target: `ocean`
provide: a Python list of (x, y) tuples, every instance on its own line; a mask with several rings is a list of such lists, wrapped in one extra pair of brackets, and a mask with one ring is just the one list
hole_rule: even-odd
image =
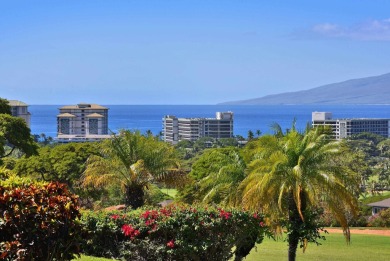
[[(250, 129), (255, 133), (258, 129), (263, 133), (272, 133), (270, 126), (274, 123), (278, 123), (284, 129), (290, 128), (295, 118), (297, 130), (304, 130), (307, 124), (311, 122), (311, 115), (313, 111), (324, 111), (333, 113), (333, 118), (390, 118), (390, 105), (257, 105), (259, 106), (251, 105), (103, 105), (109, 108), (109, 129), (114, 132), (122, 129), (139, 130), (143, 133), (150, 129), (155, 135), (162, 131), (162, 118), (166, 115), (174, 115), (178, 117), (215, 117), (215, 113), (219, 111), (232, 111), (234, 114), (234, 135), (240, 135), (246, 137)], [(52, 137), (56, 137), (56, 129), (58, 109), (61, 105), (30, 105), (29, 110), (31, 113), (31, 128), (32, 134), (39, 134), (43, 133)]]

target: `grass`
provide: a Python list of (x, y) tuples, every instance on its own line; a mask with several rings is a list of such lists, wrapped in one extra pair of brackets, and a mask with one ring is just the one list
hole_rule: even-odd
[[(351, 235), (351, 244), (347, 245), (345, 240), (342, 234), (326, 234), (326, 240), (321, 242), (323, 244), (319, 246), (310, 243), (305, 253), (302, 253), (302, 249), (298, 249), (297, 254), (297, 261), (326, 261), (330, 260), (345, 261), (356, 261), (371, 260), (380, 261), (389, 260), (390, 252), (390, 237), (371, 235)], [(271, 261), (287, 260), (287, 242), (283, 242), (283, 240), (275, 241), (271, 239), (265, 239), (263, 243), (257, 246), (257, 252), (254, 248), (245, 260), (246, 261), (264, 260)]]
[(164, 193), (168, 195), (174, 199), (176, 196), (178, 192), (177, 189), (172, 189), (164, 188), (159, 189)]
[(359, 200), (366, 204), (374, 202), (383, 200), (390, 197), (390, 191), (383, 191), (378, 194), (374, 195), (374, 196), (369, 193), (366, 193), (363, 198), (363, 195), (360, 196)]
[[(317, 247), (315, 244), (310, 244), (304, 254), (300, 248), (297, 252), (297, 261), (328, 261), (332, 260), (343, 261), (362, 261), (369, 260), (382, 261), (389, 260), (390, 252), (390, 237), (371, 235), (356, 235), (352, 234), (351, 239), (351, 244), (347, 245), (345, 240), (342, 234), (326, 234), (326, 241), (321, 241), (322, 245)], [(257, 245), (257, 249), (253, 249), (245, 261), (254, 261), (261, 260), (274, 261), (287, 260), (287, 243), (282, 240), (276, 241), (266, 238), (262, 244)], [(112, 259), (97, 258), (87, 256), (83, 256), (79, 259), (75, 259), (74, 261), (107, 261)]]
[(111, 260), (112, 261), (112, 259), (101, 258), (88, 256), (82, 255), (81, 254), (81, 258), (73, 259), (73, 261), (107, 261)]

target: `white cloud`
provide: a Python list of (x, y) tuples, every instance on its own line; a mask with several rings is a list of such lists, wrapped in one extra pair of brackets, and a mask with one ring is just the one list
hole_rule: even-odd
[(317, 24), (310, 29), (310, 34), (315, 36), (319, 36), (333, 38), (341, 38), (357, 40), (366, 41), (390, 41), (390, 17), (389, 19), (377, 20), (370, 20), (362, 23), (347, 27), (336, 24), (328, 23)]

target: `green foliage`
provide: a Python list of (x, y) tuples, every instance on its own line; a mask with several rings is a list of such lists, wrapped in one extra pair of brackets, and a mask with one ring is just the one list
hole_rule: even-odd
[[(0, 114), (0, 158), (2, 158), (11, 155), (14, 150), (19, 150), (28, 156), (36, 154), (38, 146), (30, 135), (30, 130), (23, 119), (6, 114)], [(10, 150), (6, 152), (6, 146), (10, 148)]]
[[(141, 213), (132, 213), (125, 215), (116, 213), (110, 214), (86, 214), (83, 219), (90, 233), (90, 237), (83, 249), (86, 255), (103, 256), (113, 258), (121, 258), (125, 260), (228, 260), (236, 253), (236, 260), (240, 260), (248, 254), (256, 242), (261, 243), (265, 235), (269, 235), (269, 231), (264, 221), (264, 217), (257, 213), (252, 213), (235, 210), (227, 211), (222, 209), (182, 207), (169, 207), (155, 210), (146, 210)], [(237, 249), (233, 252), (234, 245)]]
[(322, 209), (318, 208), (313, 208), (302, 211), (305, 218), (304, 222), (302, 222), (298, 219), (294, 220), (288, 219), (283, 220), (282, 222), (287, 231), (287, 235), (286, 240), (287, 241), (291, 240), (291, 234), (295, 233), (297, 234), (293, 236), (298, 238), (299, 246), (305, 251), (308, 243), (314, 243), (317, 245), (321, 245), (321, 242), (318, 240), (325, 240), (325, 236), (320, 232), (327, 233), (324, 229), (320, 219), (319, 218), (323, 213)]
[(189, 204), (197, 201), (198, 202), (217, 203), (235, 205), (238, 203), (238, 195), (235, 193), (240, 182), (244, 179), (245, 175), (244, 171), (246, 166), (241, 156), (239, 148), (227, 147), (229, 148), (218, 148), (208, 149), (195, 161), (189, 174), (190, 180), (187, 185), (179, 190), (179, 200)]
[(19, 187), (10, 187), (0, 186), (0, 222), (0, 259), (9, 260), (71, 260), (75, 254), (79, 254), (79, 244), (81, 240), (82, 227), (79, 221), (80, 216), (77, 197), (68, 191), (66, 185), (58, 183), (51, 183), (43, 186), (37, 185), (26, 185)]
[(62, 144), (52, 147), (47, 146), (39, 148), (37, 155), (27, 158), (23, 158), (18, 161), (15, 167), (15, 170), (18, 175), (25, 176), (44, 181), (56, 181), (67, 184), (71, 189), (75, 189), (75, 186), (85, 169), (85, 165), (88, 158), (99, 151), (99, 143), (70, 143), (66, 144)]
[(364, 140), (372, 142), (374, 145), (378, 145), (381, 142), (385, 140), (385, 139), (383, 136), (367, 132), (362, 132), (364, 133), (355, 134), (348, 138), (350, 140)]
[(25, 177), (21, 177), (17, 175), (12, 171), (8, 170), (3, 167), (4, 168), (0, 168), (0, 186), (1, 186), (9, 188), (14, 188), (26, 186), (33, 183), (37, 185), (43, 185), (48, 184), (43, 182), (41, 183), (35, 182), (34, 183), (32, 179)]
[(0, 97), (0, 114), (6, 114), (11, 115), (11, 108), (9, 104), (8, 100), (4, 99)]

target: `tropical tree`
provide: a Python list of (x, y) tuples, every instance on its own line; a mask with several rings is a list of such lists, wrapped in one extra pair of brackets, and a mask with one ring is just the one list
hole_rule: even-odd
[(248, 140), (252, 140), (254, 138), (254, 134), (252, 130), (249, 130), (248, 133), (247, 138)]
[(145, 191), (153, 182), (162, 181), (172, 184), (180, 181), (181, 173), (179, 169), (179, 165), (174, 148), (170, 145), (157, 139), (152, 136), (144, 136), (137, 132), (126, 131), (121, 131), (119, 135), (113, 135), (112, 139), (107, 140), (103, 145), (103, 149), (100, 155), (92, 155), (87, 161), (87, 166), (82, 177), (82, 185), (86, 187), (90, 186), (103, 188), (107, 187), (111, 184), (116, 184), (120, 185), (125, 195), (125, 204), (134, 208), (138, 208), (144, 204), (144, 199)]
[(237, 189), (240, 183), (245, 177), (245, 170), (246, 166), (239, 149), (231, 147), (226, 148), (215, 148), (206, 150), (193, 164), (189, 177), (192, 181), (179, 191), (179, 198), (184, 202), (191, 204), (195, 202), (215, 203), (227, 206), (234, 206), (239, 204), (239, 199)]
[(11, 115), (11, 106), (9, 104), (8, 100), (4, 99), (0, 97), (0, 114), (6, 114)]
[(238, 190), (239, 184), (245, 179), (245, 171), (246, 165), (238, 149), (234, 148), (226, 148), (224, 149), (218, 149), (217, 152), (223, 157), (221, 161), (215, 162), (213, 164), (216, 171), (208, 172), (208, 175), (199, 180), (197, 184), (199, 190), (198, 194), (203, 202), (208, 203), (214, 203), (226, 206), (232, 206), (236, 207), (240, 204), (240, 200)]
[(24, 157), (17, 161), (15, 168), (16, 173), (21, 176), (26, 176), (43, 181), (56, 181), (67, 184), (73, 192), (76, 185), (85, 169), (85, 165), (87, 160), (92, 154), (96, 154), (98, 152), (100, 144), (91, 142), (89, 143), (73, 143), (61, 144), (51, 147), (45, 146), (38, 149), (38, 154), (28, 158)]
[(12, 155), (15, 151), (19, 151), (23, 153), (28, 156), (36, 154), (38, 147), (34, 140), (30, 134), (30, 130), (23, 119), (6, 114), (0, 114), (0, 159)]
[(261, 210), (271, 215), (271, 219), (278, 222), (282, 219), (286, 219), (287, 239), (289, 244), (288, 255), (288, 260), (295, 260), (298, 243), (305, 249), (308, 242), (316, 242), (320, 238), (319, 227), (315, 219), (315, 212), (318, 205), (326, 206), (339, 222), (349, 241), (349, 232), (347, 216), (347, 211), (355, 215), (357, 211), (357, 201), (354, 194), (358, 189), (358, 180), (353, 170), (344, 164), (343, 156), (348, 154), (348, 149), (339, 141), (333, 141), (320, 129), (311, 129), (302, 134), (297, 131), (294, 126), (286, 133), (282, 132), (280, 126), (276, 126), (275, 135), (265, 135), (254, 141), (246, 150), (250, 162), (248, 167), (249, 173), (247, 177), (241, 184), (243, 203), (244, 207)]

